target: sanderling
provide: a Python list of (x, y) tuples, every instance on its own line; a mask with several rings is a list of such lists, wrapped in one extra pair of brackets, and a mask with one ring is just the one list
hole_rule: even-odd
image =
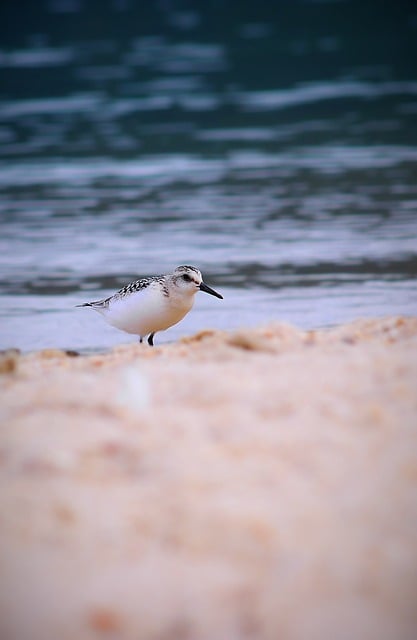
[(192, 308), (196, 292), (200, 290), (222, 299), (223, 297), (203, 282), (201, 272), (193, 266), (178, 266), (172, 274), (150, 277), (137, 280), (125, 286), (112, 296), (102, 300), (76, 305), (80, 307), (90, 307), (102, 314), (107, 322), (111, 325), (130, 334), (138, 335), (140, 342), (148, 335), (148, 345), (153, 346), (153, 339), (156, 332), (164, 330), (179, 322)]

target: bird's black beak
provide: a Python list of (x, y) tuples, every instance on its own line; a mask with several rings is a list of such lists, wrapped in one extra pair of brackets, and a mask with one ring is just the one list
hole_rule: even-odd
[(223, 296), (208, 286), (203, 282), (201, 282), (201, 284), (199, 286), (200, 290), (204, 292), (208, 293), (220, 299), (223, 299)]

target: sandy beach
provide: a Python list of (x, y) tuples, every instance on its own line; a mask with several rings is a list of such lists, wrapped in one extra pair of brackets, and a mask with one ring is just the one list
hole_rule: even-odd
[(0, 464), (0, 636), (2, 640), (83, 640), (95, 638), (163, 640), (351, 640), (413, 640), (417, 632), (417, 318), (395, 317), (363, 320), (326, 330), (303, 331), (281, 323), (228, 333), (208, 330), (180, 342), (153, 348), (137, 344), (122, 345), (104, 355), (80, 356), (53, 349), (24, 355), (9, 350), (0, 356), (1, 421)]

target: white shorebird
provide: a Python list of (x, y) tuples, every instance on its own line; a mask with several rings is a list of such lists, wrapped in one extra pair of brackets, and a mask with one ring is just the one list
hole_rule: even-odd
[(192, 309), (195, 294), (200, 290), (222, 299), (223, 297), (203, 282), (201, 272), (193, 266), (178, 266), (172, 274), (150, 277), (137, 280), (125, 286), (112, 296), (102, 300), (76, 305), (80, 307), (90, 307), (102, 314), (107, 322), (111, 325), (130, 334), (138, 335), (140, 342), (148, 335), (148, 345), (153, 346), (153, 339), (156, 332), (164, 330), (179, 322)]

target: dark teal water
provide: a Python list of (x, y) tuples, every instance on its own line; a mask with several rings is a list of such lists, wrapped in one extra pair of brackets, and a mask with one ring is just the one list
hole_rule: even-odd
[(229, 2), (155, 2), (52, 0), (45, 2), (2, 3), (0, 10), (0, 348), (17, 347), (25, 350), (51, 346), (97, 350), (131, 338), (106, 325), (99, 316), (73, 307), (80, 302), (106, 296), (135, 277), (168, 272), (180, 263), (200, 266), (206, 281), (224, 294), (223, 302), (201, 294), (192, 313), (181, 324), (158, 337), (161, 343), (206, 327), (229, 328), (281, 320), (305, 327), (325, 326), (359, 317), (417, 313), (417, 12), (412, 3), (335, 1)]

